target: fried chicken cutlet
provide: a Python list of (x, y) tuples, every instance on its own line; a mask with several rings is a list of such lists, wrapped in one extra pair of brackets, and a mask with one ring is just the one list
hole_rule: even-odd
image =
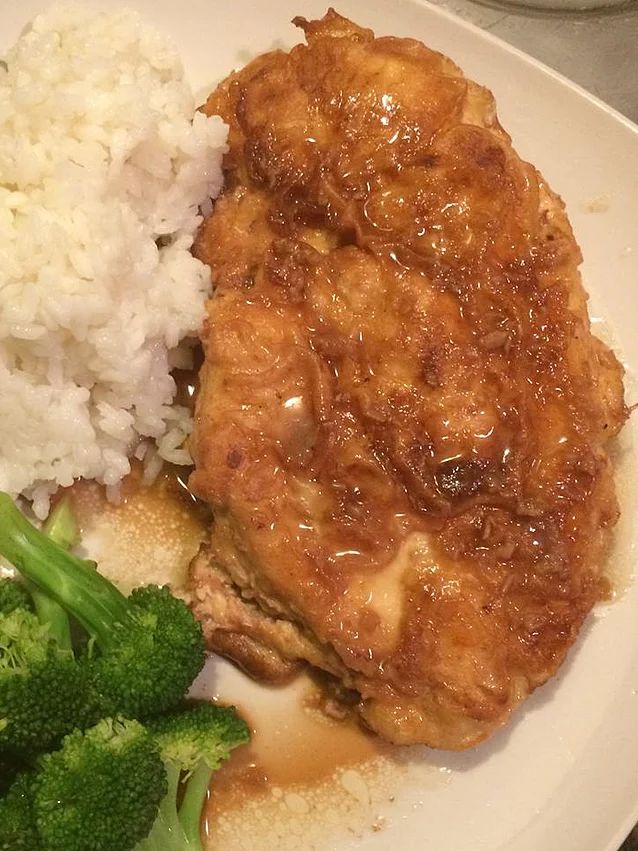
[(534, 167), (520, 160), (497, 119), (492, 93), (465, 78), (453, 61), (411, 39), (380, 38), (331, 11), (320, 21), (297, 19), (308, 44), (263, 55), (221, 83), (203, 108), (230, 124), (225, 192), (199, 233), (194, 253), (211, 267), (215, 286), (203, 335), (205, 354), (191, 447), (196, 464), (189, 486), (215, 510), (210, 542), (191, 567), (193, 603), (211, 646), (259, 676), (275, 680), (291, 675), (302, 661), (329, 672), (352, 697), (365, 724), (390, 741), (461, 750), (476, 744), (499, 728), (522, 700), (557, 671), (592, 606), (609, 590), (602, 572), (607, 540), (619, 513), (606, 445), (625, 420), (621, 366), (609, 348), (592, 335), (578, 269), (581, 257), (561, 201)]

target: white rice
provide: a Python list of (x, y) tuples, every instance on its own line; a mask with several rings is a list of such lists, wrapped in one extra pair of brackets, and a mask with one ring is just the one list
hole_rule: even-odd
[(197, 113), (176, 52), (163, 36), (144, 26), (136, 14), (126, 11), (99, 13), (83, 5), (59, 5), (39, 17), (5, 57), (7, 71), (0, 67), (0, 489), (32, 499), (36, 515), (46, 515), (50, 493), (82, 476), (114, 487), (129, 470), (129, 455), (145, 456), (145, 443), (156, 442), (159, 455), (178, 464), (190, 460), (183, 443), (192, 425), (187, 410), (172, 405), (176, 388), (169, 369), (189, 362), (189, 347), (201, 324), (210, 283), (208, 270), (188, 252), (200, 220), (199, 207), (220, 192), (227, 129), (220, 119)]

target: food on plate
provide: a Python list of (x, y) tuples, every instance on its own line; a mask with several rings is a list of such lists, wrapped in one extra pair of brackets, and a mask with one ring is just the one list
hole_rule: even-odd
[[(28, 809), (26, 825), (32, 829), (35, 842), (31, 847), (48, 851), (84, 851), (92, 848), (101, 851), (122, 851), (133, 848), (150, 833), (162, 800), (167, 792), (166, 774), (159, 750), (150, 733), (137, 721), (106, 718), (85, 732), (79, 729), (66, 737), (60, 749), (43, 757), (31, 775), (25, 774), (16, 782)], [(5, 800), (5, 807), (12, 805), (13, 786)]]
[[(124, 851), (202, 849), (201, 824), (211, 777), (233, 749), (249, 741), (248, 727), (233, 708), (189, 700), (208, 645), (268, 681), (285, 681), (306, 664), (323, 671), (338, 702), (328, 701), (334, 715), (353, 707), (369, 727), (390, 741), (459, 749), (475, 745), (503, 724), (518, 703), (557, 669), (591, 607), (608, 591), (601, 567), (606, 543), (618, 513), (606, 444), (625, 419), (621, 368), (608, 348), (591, 335), (576, 245), (561, 202), (534, 168), (519, 159), (497, 120), (490, 93), (467, 80), (451, 61), (411, 40), (379, 39), (331, 10), (320, 22), (298, 19), (309, 45), (265, 55), (223, 82), (198, 113), (173, 47), (129, 12), (96, 13), (84, 5), (57, 6), (35, 20), (0, 69), (0, 208), (4, 276), (0, 301), (0, 554), (17, 569), (17, 577), (0, 582), (0, 848)], [(197, 466), (190, 487), (214, 512), (211, 534), (191, 568), (190, 609), (169, 587), (147, 584), (127, 596), (72, 549), (82, 543), (66, 486), (81, 478), (110, 486), (107, 496), (135, 500), (137, 470), (147, 484), (165, 460), (187, 465), (195, 348), (206, 310), (205, 353), (192, 449)], [(21, 495), (45, 525), (36, 530), (13, 502)], [(175, 383), (173, 369), (192, 370), (187, 393)]]
[[(93, 720), (96, 707), (85, 667), (77, 663), (73, 654), (69, 617), (62, 607), (35, 586), (30, 588), (12, 578), (5, 578), (0, 583), (0, 716), (0, 753), (21, 753), (29, 756), (54, 747), (79, 724), (87, 725)], [(43, 527), (43, 533), (65, 549), (75, 540), (77, 529), (68, 498), (63, 498), (55, 506)]]
[[(232, 707), (184, 700), (206, 657), (201, 627), (184, 601), (167, 588), (146, 584), (125, 596), (89, 562), (69, 552), (81, 541), (70, 495), (56, 492), (82, 477), (117, 488), (135, 456), (149, 481), (165, 459), (178, 464), (191, 462), (184, 441), (191, 428), (190, 408), (176, 403), (175, 368), (193, 369), (193, 352), (210, 284), (210, 270), (189, 251), (205, 205), (219, 192), (227, 129), (220, 119), (198, 114), (174, 48), (130, 11), (100, 13), (83, 4), (57, 5), (36, 19), (0, 65), (0, 208), (3, 275), (0, 297), (0, 555), (17, 570), (18, 578), (0, 579), (0, 848), (36, 851), (141, 851), (148, 848), (201, 849), (200, 827), (211, 776), (234, 748), (250, 740), (248, 728)], [(13, 499), (21, 494), (44, 523), (40, 532), (18, 509)]]
[[(95, 564), (77, 559), (59, 544), (74, 538), (73, 516), (66, 498), (57, 504), (42, 533), (23, 518), (7, 494), (0, 494), (0, 552), (18, 568), (21, 578), (0, 581), (0, 766), (3, 772), (0, 805), (0, 849), (24, 848), (33, 851), (148, 851), (152, 848), (201, 851), (200, 825), (212, 774), (236, 747), (249, 741), (249, 729), (233, 708), (184, 698), (203, 663), (202, 630), (186, 606), (166, 589), (149, 586), (136, 590), (128, 599), (97, 572)], [(69, 615), (77, 628), (68, 631)]]
[(91, 639), (90, 653), (76, 661), (88, 682), (88, 695), (94, 704), (88, 709), (101, 715), (122, 713), (130, 717), (143, 718), (169, 710), (179, 703), (204, 664), (204, 649), (201, 628), (184, 602), (173, 595), (167, 587), (147, 586), (135, 589), (127, 598), (91, 565), (69, 553), (32, 525), (20, 512), (7, 494), (0, 493), (0, 554), (19, 570), (20, 574), (48, 596), (84, 627)]
[(176, 54), (168, 41), (127, 11), (99, 13), (84, 4), (56, 6), (37, 18), (0, 64), (0, 249), (3, 273), (0, 308), (0, 489), (32, 498), (37, 515), (46, 516), (49, 494), (83, 476), (113, 486), (130, 470), (129, 453), (145, 454), (157, 441), (160, 456), (180, 464), (190, 460), (182, 444), (190, 428), (190, 411), (172, 403), (176, 392), (171, 368), (190, 365), (192, 341), (199, 329), (210, 284), (209, 271), (189, 253), (194, 232), (201, 220), (199, 206), (218, 193), (222, 179), (220, 166), (227, 130), (219, 119), (194, 113), (195, 103)]
[[(169, 790), (160, 807), (159, 812), (148, 838), (136, 847), (136, 851), (155, 851), (159, 849), (173, 849), (177, 851), (202, 851), (201, 830), (202, 815), (213, 774), (230, 755), (232, 749), (248, 742), (250, 735), (245, 723), (232, 708), (199, 702), (192, 702), (176, 712), (152, 721), (147, 726), (158, 746), (167, 772)], [(184, 781), (180, 783), (182, 772), (186, 773)]]
[(39, 851), (39, 839), (32, 820), (30, 800), (27, 796), (27, 775), (22, 775), (12, 783), (7, 793), (0, 801), (0, 846), (4, 849), (16, 849), (16, 851)]
[(610, 349), (592, 334), (578, 268), (581, 257), (562, 203), (535, 168), (519, 158), (498, 122), (492, 93), (465, 78), (454, 62), (411, 39), (380, 38), (331, 11), (321, 20), (296, 19), (308, 44), (265, 54), (218, 85), (203, 110), (230, 124), (224, 191), (196, 239), (194, 254), (212, 268), (214, 287), (203, 335), (205, 356), (190, 448), (196, 464), (189, 487), (215, 511), (209, 542), (192, 566), (192, 596), (209, 644), (258, 676), (281, 681), (305, 662), (325, 671), (370, 727), (391, 741), (463, 750), (496, 731), (525, 697), (557, 671), (592, 606), (609, 592), (602, 570), (607, 542), (619, 514), (607, 444), (626, 420), (621, 367)]
[(0, 579), (0, 615), (8, 615), (17, 609), (22, 609), (26, 611), (31, 611), (33, 607), (32, 599), (24, 585), (15, 581), (8, 577)]
[[(0, 802), (0, 847), (50, 851), (149, 851), (202, 851), (200, 832), (201, 814), (211, 774), (233, 749), (249, 740), (247, 728), (231, 709), (203, 703), (187, 706), (178, 713), (146, 725), (121, 718), (106, 718), (85, 731), (79, 729), (67, 736), (59, 750), (45, 755), (30, 771), (23, 772)], [(182, 781), (182, 771), (188, 772)]]

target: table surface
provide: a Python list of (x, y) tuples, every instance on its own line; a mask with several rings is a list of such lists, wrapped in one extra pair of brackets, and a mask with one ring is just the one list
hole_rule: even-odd
[[(570, 78), (638, 124), (638, 0), (608, 11), (576, 12), (547, 12), (527, 10), (521, 7), (488, 5), (470, 0), (432, 0), (437, 4), (501, 38)], [(638, 851), (638, 825), (622, 847), (621, 851)]]
[(638, 124), (638, 0), (634, 0), (627, 5), (606, 11), (579, 12), (547, 12), (527, 10), (520, 7), (492, 6), (470, 0), (433, 0), (439, 5), (501, 38), (562, 73), (634, 121)]

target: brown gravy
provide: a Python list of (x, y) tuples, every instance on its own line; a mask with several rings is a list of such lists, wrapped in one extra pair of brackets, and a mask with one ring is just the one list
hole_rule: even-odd
[[(214, 775), (208, 807), (204, 815), (204, 830), (214, 848), (216, 827), (222, 815), (238, 814), (247, 803), (272, 800), (273, 789), (280, 796), (287, 810), (305, 806), (303, 796), (326, 785), (331, 788), (337, 785), (341, 794), (349, 795), (338, 784), (337, 774), (353, 770), (345, 779), (356, 786), (357, 771), (385, 755), (390, 757), (394, 749), (363, 729), (354, 719), (337, 720), (327, 717), (319, 708), (321, 692), (315, 681), (307, 680), (274, 712), (236, 697), (223, 687), (216, 696), (220, 702), (236, 704), (254, 732), (251, 744), (234, 752), (229, 761)], [(192, 497), (186, 486), (189, 469), (168, 466), (152, 485), (143, 484), (142, 465), (135, 462), (132, 472), (121, 484), (119, 503), (109, 502), (103, 487), (93, 482), (78, 481), (71, 490), (84, 544), (90, 555), (98, 559), (101, 571), (126, 590), (138, 584), (166, 581), (178, 589), (184, 585), (188, 566), (208, 528), (210, 517), (209, 508)]]
[(207, 818), (214, 822), (218, 816), (242, 805), (248, 797), (265, 794), (275, 788), (285, 790), (292, 787), (315, 785), (333, 777), (337, 769), (361, 765), (389, 752), (393, 749), (372, 734), (367, 732), (353, 719), (334, 721), (304, 701), (292, 707), (286, 716), (261, 717), (254, 707), (240, 708), (241, 714), (252, 724), (253, 740), (249, 745), (236, 751), (228, 762), (216, 773), (211, 788), (211, 794)]
[(77, 481), (71, 489), (83, 541), (99, 557), (101, 570), (126, 591), (138, 584), (154, 583), (169, 584), (177, 590), (185, 585), (188, 566), (208, 529), (210, 514), (208, 507), (194, 498), (185, 485), (191, 469), (166, 464), (163, 471), (150, 486), (144, 483), (142, 465), (134, 461), (131, 474), (122, 481), (118, 503), (109, 502), (103, 487), (94, 482)]

